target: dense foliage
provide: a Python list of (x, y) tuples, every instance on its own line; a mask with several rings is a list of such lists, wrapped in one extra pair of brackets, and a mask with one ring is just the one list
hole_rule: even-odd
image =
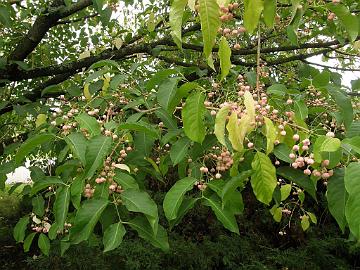
[[(139, 236), (164, 251), (169, 250), (168, 233), (196, 206), (201, 205), (210, 209), (226, 229), (235, 234), (239, 234), (238, 216), (249, 206), (243, 198), (244, 193), (251, 190), (258, 201), (267, 206), (275, 222), (280, 222), (279, 236), (285, 236), (292, 226), (299, 226), (305, 231), (319, 220), (316, 211), (319, 198), (326, 193), (328, 208), (343, 233), (347, 233), (354, 242), (360, 239), (360, 143), (359, 96), (360, 80), (351, 81), (351, 89), (344, 85), (340, 71), (357, 70), (360, 41), (360, 3), (355, 0), (312, 1), (288, 0), (247, 0), (231, 3), (225, 0), (177, 0), (160, 2), (87, 0), (19, 1), (10, 0), (0, 6), (1, 35), (0, 70), (1, 89), (0, 118), (2, 133), (0, 184), (5, 189), (6, 175), (27, 160), (30, 164), (32, 184), (22, 186), (21, 195), (32, 202), (32, 211), (21, 218), (13, 229), (16, 242), (23, 242), (26, 252), (36, 243), (44, 254), (49, 254), (52, 241), (60, 243), (61, 255), (72, 246), (87, 241), (95, 235), (101, 236), (104, 252), (116, 249), (129, 231), (136, 231)], [(322, 66), (320, 71), (308, 59), (320, 54), (325, 59), (337, 59), (339, 66)], [(153, 193), (166, 192), (161, 204), (154, 200)], [(164, 213), (168, 223), (158, 221)], [(8, 192), (13, 192), (19, 185), (14, 185)]]

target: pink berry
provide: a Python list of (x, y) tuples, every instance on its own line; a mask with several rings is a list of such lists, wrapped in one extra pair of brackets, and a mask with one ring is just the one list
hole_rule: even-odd
[(293, 134), (293, 139), (294, 141), (298, 141), (300, 138), (301, 137), (297, 134), (295, 134), (294, 136)]

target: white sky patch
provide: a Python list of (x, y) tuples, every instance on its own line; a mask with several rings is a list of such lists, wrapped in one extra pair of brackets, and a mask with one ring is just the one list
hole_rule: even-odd
[[(351, 81), (353, 80), (360, 79), (360, 71), (344, 71), (332, 69), (330, 69), (332, 72), (336, 72), (342, 75), (342, 84), (350, 88), (351, 90)], [(341, 67), (341, 64), (335, 59), (329, 59), (325, 63), (322, 59), (322, 55), (318, 55), (307, 59), (307, 61), (318, 64), (325, 65), (331, 67)], [(323, 70), (324, 68), (314, 65), (314, 67), (320, 70)], [(360, 62), (359, 65), (357, 66), (360, 66)]]

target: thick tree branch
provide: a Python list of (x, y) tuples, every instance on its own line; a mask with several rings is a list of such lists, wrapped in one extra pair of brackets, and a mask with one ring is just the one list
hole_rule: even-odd
[(82, 21), (95, 17), (99, 15), (98, 13), (93, 13), (95, 14), (88, 15), (77, 19), (71, 20), (63, 20), (59, 21), (54, 25), (61, 25), (75, 23), (81, 21)]
[(8, 59), (10, 61), (21, 61), (25, 59), (37, 46), (51, 27), (55, 26), (57, 22), (61, 19), (69, 16), (91, 5), (92, 5), (92, 0), (81, 0), (76, 3), (68, 7), (62, 5), (57, 7), (52, 11), (46, 14), (42, 14), (36, 19), (33, 25), (26, 35), (24, 36), (17, 46), (9, 56)]

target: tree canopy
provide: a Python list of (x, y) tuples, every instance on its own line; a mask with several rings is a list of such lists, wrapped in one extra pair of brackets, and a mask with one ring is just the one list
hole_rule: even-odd
[[(226, 0), (121, 1), (113, 0), (8, 0), (0, 4), (0, 108), (1, 144), (0, 187), (5, 188), (6, 175), (29, 159), (33, 184), (24, 186), (22, 194), (32, 202), (32, 212), (22, 218), (15, 227), (14, 236), (28, 250), (35, 236), (43, 253), (48, 254), (51, 240), (61, 240), (62, 253), (70, 246), (87, 240), (94, 234), (102, 235), (105, 252), (118, 247), (128, 229), (136, 230), (141, 238), (164, 250), (169, 249), (167, 231), (180, 223), (182, 218), (196, 203), (210, 207), (217, 218), (230, 232), (239, 233), (236, 217), (245, 208), (241, 193), (251, 190), (258, 201), (268, 206), (275, 221), (284, 224), (283, 235), (292, 222), (306, 231), (311, 223), (317, 224), (315, 204), (325, 195), (329, 210), (343, 232), (348, 232), (353, 239), (360, 239), (360, 177), (360, 137), (359, 102), (360, 79), (344, 82), (343, 71), (359, 71), (360, 33), (360, 3), (356, 0), (246, 0), (233, 2)], [(152, 192), (167, 193), (161, 204), (152, 197)], [(160, 212), (164, 214), (169, 224), (159, 223)], [(313, 56), (322, 56), (322, 63), (311, 61)], [(337, 65), (325, 63), (335, 58)], [(40, 162), (45, 157), (54, 163)]]

